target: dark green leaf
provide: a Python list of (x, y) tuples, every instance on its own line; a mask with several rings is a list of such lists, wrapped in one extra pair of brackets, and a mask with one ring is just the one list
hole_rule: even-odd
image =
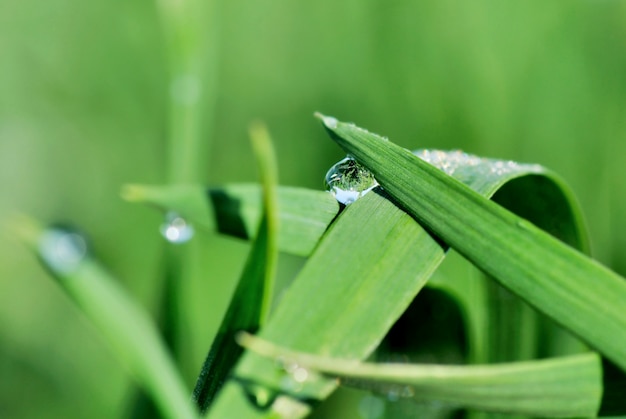
[(208, 408), (243, 351), (234, 341), (234, 334), (242, 330), (256, 331), (267, 318), (271, 302), (276, 265), (277, 251), (276, 241), (278, 229), (277, 177), (275, 157), (268, 134), (263, 127), (255, 126), (251, 132), (252, 143), (259, 163), (263, 190), (263, 213), (260, 224), (243, 272), (216, 337), (204, 362), (193, 393), (193, 398), (203, 413)]
[(406, 150), (364, 130), (325, 116), (323, 120), (334, 140), (372, 171), (387, 193), (413, 216), (474, 264), (540, 310), (574, 332), (617, 364), (626, 370), (626, 317), (623, 312), (626, 305), (626, 281), (615, 273), (498, 205), (486, 199), (460, 182), (421, 160)]

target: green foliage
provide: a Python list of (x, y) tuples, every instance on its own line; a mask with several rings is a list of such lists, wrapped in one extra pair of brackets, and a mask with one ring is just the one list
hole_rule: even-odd
[(602, 370), (599, 357), (595, 354), (586, 354), (545, 360), (470, 366), (414, 364), (371, 364), (294, 352), (242, 333), (239, 338), (241, 344), (262, 355), (289, 363), (341, 379), (344, 385), (367, 389), (383, 396), (415, 400), (422, 403), (430, 401), (494, 412), (556, 417), (589, 417), (597, 415), (602, 391)]
[(361, 129), (339, 122), (333, 118), (323, 117), (324, 122), (339, 144), (370, 168), (386, 191), (412, 215), (478, 267), (542, 311), (573, 331), (617, 364), (626, 370), (626, 337), (622, 333), (626, 328), (626, 318), (622, 315), (626, 300), (626, 280), (598, 263), (559, 241), (525, 220), (507, 211), (442, 173), (405, 150)]
[[(623, 45), (626, 9), (621, 2), (527, 2), (512, 5), (498, 0), (375, 3), (371, 1), (246, 3), (190, 0), (139, 2), (2, 1), (0, 33), (0, 216), (12, 231), (29, 225), (8, 215), (30, 213), (43, 224), (26, 232), (31, 245), (40, 242), (39, 233), (55, 231), (56, 221), (69, 221), (88, 232), (94, 252), (85, 263), (97, 265), (82, 286), (53, 281), (9, 235), (0, 242), (0, 416), (15, 418), (88, 417), (154, 417), (137, 393), (137, 381), (165, 412), (185, 400), (222, 323), (251, 251), (258, 254), (259, 224), (263, 218), (262, 187), (252, 183), (256, 173), (244, 128), (259, 117), (274, 130), (280, 173), (277, 245), (282, 253), (278, 263), (273, 313), (293, 313), (291, 336), (270, 339), (275, 343), (327, 357), (348, 349), (378, 362), (486, 364), (559, 357), (589, 350), (575, 336), (532, 307), (536, 306), (577, 331), (591, 347), (619, 361), (619, 339), (609, 341), (607, 330), (620, 331), (616, 315), (620, 292), (600, 279), (605, 298), (573, 283), (557, 282), (552, 301), (528, 287), (517, 295), (484, 274), (452, 249), (443, 254), (451, 235), (438, 233), (444, 217), (425, 230), (400, 208), (409, 208), (397, 193), (418, 194), (420, 187), (392, 191), (395, 180), (342, 211), (331, 195), (319, 190), (327, 167), (344, 156), (309, 116), (316, 108), (361, 123), (406, 148), (462, 149), (480, 155), (540, 163), (496, 184), (476, 168), (454, 172), (459, 181), (577, 249), (622, 275), (626, 274), (623, 251), (626, 214), (623, 159), (626, 134), (624, 114), (626, 59)], [(396, 401), (341, 387), (326, 398), (337, 382), (309, 368), (308, 385), (277, 397), (293, 374), (254, 354), (245, 354), (238, 371), (254, 378), (270, 372), (268, 384), (228, 380), (213, 409), (230, 412), (235, 399), (243, 417), (269, 414), (277, 407), (296, 417), (311, 409), (303, 394), (315, 393), (313, 417), (442, 417), (452, 412), (430, 404)], [(347, 324), (359, 324), (359, 301), (346, 294), (307, 310), (335, 285), (322, 268), (309, 266), (325, 252), (324, 261), (334, 263), (329, 249), (344, 257), (361, 246), (366, 257), (370, 229), (378, 246), (401, 253), (379, 264), (385, 284), (359, 278), (369, 289), (338, 288), (370, 302), (388, 314), (357, 330), (339, 331)], [(117, 199), (121, 185), (131, 183), (123, 197), (180, 213), (197, 232), (189, 244), (167, 244), (157, 235), (163, 214)], [(624, 370), (603, 357), (602, 415), (623, 415)], [(589, 245), (576, 202), (561, 180), (542, 166), (551, 168), (570, 184), (587, 218)], [(398, 224), (385, 235), (386, 219), (364, 213), (369, 208), (390, 216)], [(558, 307), (562, 290), (567, 298), (577, 294), (581, 303)], [(306, 335), (326, 331), (329, 351), (320, 353), (325, 343)], [(435, 257), (421, 270), (412, 256)], [(142, 332), (128, 332), (138, 311)], [(111, 311), (110, 296), (127, 308)], [(354, 272), (366, 276), (366, 268), (359, 259)], [(164, 353), (161, 340), (169, 347), (176, 368)], [(285, 298), (303, 306), (287, 311)], [(498, 256), (512, 247), (491, 245)], [(355, 238), (338, 237), (351, 226)], [(323, 319), (322, 309), (330, 309), (335, 319)], [(292, 288), (309, 293), (294, 300)], [(564, 310), (575, 306), (579, 320)], [(598, 318), (615, 319), (605, 328)], [(459, 210), (459, 200), (443, 208)], [(405, 229), (418, 235), (407, 240)], [(491, 191), (481, 190), (483, 178)]]
[(211, 404), (217, 393), (230, 374), (232, 369), (243, 352), (236, 344), (234, 337), (240, 330), (256, 331), (267, 319), (270, 310), (278, 249), (277, 244), (278, 220), (277, 178), (275, 156), (267, 132), (263, 126), (257, 125), (251, 131), (253, 145), (259, 161), (263, 191), (262, 216), (255, 239), (242, 275), (216, 337), (210, 349), (197, 381), (193, 394), (194, 402), (200, 407), (200, 411), (204, 413)]

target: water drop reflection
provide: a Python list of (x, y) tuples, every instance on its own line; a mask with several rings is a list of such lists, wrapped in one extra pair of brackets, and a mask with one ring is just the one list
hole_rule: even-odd
[(43, 233), (39, 243), (39, 252), (42, 259), (47, 266), (55, 273), (61, 275), (67, 275), (73, 273), (78, 267), (87, 254), (88, 250), (87, 242), (83, 235), (75, 231), (69, 229), (57, 227), (49, 229)]
[(165, 219), (165, 223), (161, 226), (160, 231), (164, 238), (170, 242), (176, 244), (181, 244), (190, 240), (194, 234), (194, 230), (191, 224), (189, 223), (177, 213), (173, 212), (167, 212)]
[(325, 177), (327, 188), (335, 197), (337, 201), (345, 205), (349, 205), (376, 187), (378, 183), (371, 172), (351, 157), (346, 157), (331, 167)]

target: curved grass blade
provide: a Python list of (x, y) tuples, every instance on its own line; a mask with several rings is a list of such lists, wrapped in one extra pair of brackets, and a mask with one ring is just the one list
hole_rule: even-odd
[(413, 399), (420, 402), (429, 401), (440, 402), (454, 406), (492, 412), (554, 417), (589, 417), (597, 415), (602, 395), (602, 367), (600, 357), (594, 353), (590, 353), (542, 360), (488, 365), (453, 366), (424, 364), (377, 364), (323, 357), (289, 350), (248, 334), (242, 333), (236, 338), (241, 345), (265, 357), (282, 360), (284, 368), (295, 371), (302, 376), (315, 371), (341, 380), (343, 385), (366, 389), (388, 396), (392, 394), (400, 398)]
[[(331, 226), (289, 290), (285, 294), (271, 320), (260, 332), (260, 336), (287, 347), (301, 351), (335, 357), (360, 360), (366, 357), (374, 350), (390, 328), (406, 308), (445, 256), (446, 246), (422, 229), (414, 219), (395, 206), (380, 190), (376, 189), (348, 207)], [(324, 399), (337, 385), (336, 381), (325, 379), (309, 379), (297, 392), (275, 364), (252, 353), (246, 353), (236, 369), (236, 380), (227, 384), (209, 413), (210, 417), (219, 418), (229, 414), (240, 418), (268, 417), (275, 415), (286, 418), (302, 417), (310, 411), (309, 401)], [(491, 194), (506, 182), (529, 177), (543, 177), (546, 173), (538, 166), (520, 166), (517, 170), (499, 173), (487, 182), (481, 177), (466, 176), (464, 180), (486, 194)], [(564, 194), (559, 203), (567, 208), (568, 199)], [(545, 177), (545, 184), (554, 185), (550, 177)], [(254, 400), (257, 408), (251, 407), (247, 400)], [(574, 225), (571, 234), (576, 234)]]
[[(198, 185), (151, 186), (143, 185), (126, 185), (122, 191), (122, 196), (129, 201), (150, 204), (166, 211), (171, 210), (180, 214), (199, 228), (246, 239), (254, 238), (261, 216), (261, 186), (256, 184), (232, 184), (208, 189)], [(277, 192), (278, 196), (279, 216), (281, 227), (278, 238), (278, 246), (281, 251), (301, 256), (308, 256), (311, 252), (330, 223), (336, 216), (339, 210), (339, 204), (328, 192), (293, 187), (279, 186)]]
[(140, 385), (149, 392), (164, 416), (172, 419), (181, 418), (192, 419), (198, 417), (188, 396), (188, 392), (154, 324), (145, 311), (134, 302), (110, 275), (88, 254), (86, 240), (76, 232), (65, 228), (55, 227), (46, 228), (29, 219), (16, 220), (16, 230), (25, 242), (38, 254), (44, 265), (58, 279), (58, 283), (96, 326), (113, 349), (120, 360), (124, 362)]
[(622, 368), (626, 370), (626, 317), (623, 313), (626, 306), (626, 281), (618, 275), (526, 221), (483, 197), (453, 178), (431, 166), (404, 149), (364, 130), (329, 117), (322, 117), (323, 122), (335, 141), (375, 174), (376, 178), (389, 194), (413, 216), (478, 267), (537, 308), (578, 335)]
[(193, 394), (193, 399), (198, 405), (201, 412), (205, 412), (222, 386), (243, 351), (234, 340), (235, 333), (243, 330), (256, 331), (267, 319), (271, 302), (278, 250), (276, 243), (278, 229), (277, 172), (274, 152), (268, 134), (263, 126), (256, 124), (251, 129), (252, 144), (259, 163), (263, 190), (263, 212), (256, 237), (254, 241), (243, 272), (216, 337), (212, 344), (197, 381)]
[[(469, 335), (468, 346), (470, 363), (483, 363), (506, 362), (558, 356), (585, 352), (585, 345), (566, 330), (472, 266), (453, 252), (429, 282), (429, 286), (438, 288), (456, 299), (464, 315), (466, 331)], [(492, 195), (492, 200), (531, 222), (566, 243), (584, 252), (588, 252), (588, 243), (579, 208), (571, 193), (558, 176), (542, 167), (474, 157), (470, 157), (474, 166), (458, 167), (454, 163), (465, 155), (457, 151), (449, 152), (423, 150), (416, 154), (442, 170), (448, 170), (457, 179), (472, 177), (472, 171), (477, 178), (488, 179), (506, 171), (516, 171), (522, 168), (528, 168), (529, 172), (522, 176), (511, 179)], [(406, 354), (408, 348), (396, 348)], [(509, 332), (517, 329), (517, 333)]]

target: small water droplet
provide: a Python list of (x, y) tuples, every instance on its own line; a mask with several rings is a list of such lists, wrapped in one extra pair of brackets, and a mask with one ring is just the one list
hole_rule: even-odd
[(295, 362), (290, 361), (280, 357), (276, 359), (277, 366), (287, 373), (281, 380), (281, 387), (284, 391), (291, 392), (300, 392), (304, 386), (304, 384), (310, 375), (309, 371), (304, 367)]
[(55, 273), (61, 275), (67, 275), (73, 273), (79, 266), (88, 253), (88, 249), (87, 242), (83, 235), (75, 231), (64, 228), (51, 228), (43, 233), (39, 243), (39, 252), (41, 257), (48, 267)]
[(432, 150), (423, 149), (412, 152), (418, 157), (450, 175), (454, 175), (457, 170), (461, 167), (470, 166), (476, 166), (485, 162), (485, 160), (473, 155), (465, 153), (460, 150), (445, 151), (439, 150)]
[(309, 376), (309, 373), (307, 369), (303, 367), (299, 366), (298, 366), (291, 374), (293, 378), (296, 382), (302, 383), (306, 381)]
[(351, 157), (346, 157), (331, 167), (325, 177), (327, 188), (341, 204), (349, 205), (376, 187), (378, 183), (371, 172)]
[(160, 231), (164, 238), (170, 242), (176, 244), (181, 244), (190, 240), (194, 234), (193, 226), (189, 223), (176, 212), (168, 212), (165, 217), (165, 223), (160, 227)]

